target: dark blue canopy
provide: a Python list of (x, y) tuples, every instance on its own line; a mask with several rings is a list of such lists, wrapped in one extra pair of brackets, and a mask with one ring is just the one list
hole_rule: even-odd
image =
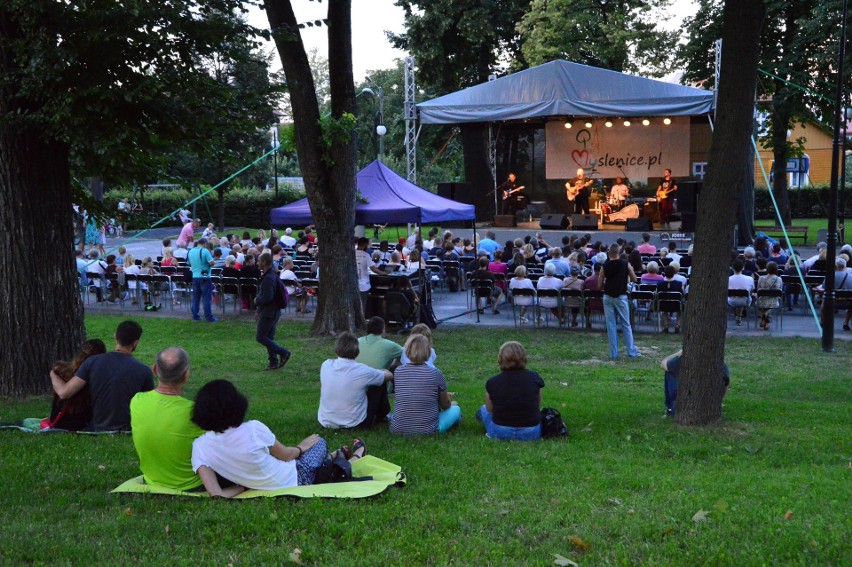
[[(421, 188), (400, 176), (379, 161), (374, 161), (357, 174), (356, 185), (360, 194), (366, 201), (356, 203), (356, 223), (362, 225), (391, 223), (398, 224), (415, 223), (424, 224), (440, 222), (473, 220), (475, 216), (474, 206), (447, 199)], [(271, 223), (276, 226), (291, 225), (306, 225), (314, 223), (307, 198), (273, 209), (271, 213)]]
[(589, 117), (602, 116), (640, 117), (645, 116), (692, 116), (711, 112), (714, 104), (713, 92), (701, 89), (635, 76), (561, 60), (557, 60), (417, 104), (421, 123), (450, 124), (518, 120), (533, 118), (579, 116)]

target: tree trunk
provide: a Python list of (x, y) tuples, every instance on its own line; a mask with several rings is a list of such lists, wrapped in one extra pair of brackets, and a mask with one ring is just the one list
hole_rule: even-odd
[[(0, 376), (0, 396), (20, 397), (47, 393), (50, 389), (49, 372), (53, 363), (60, 359), (68, 360), (79, 348), (84, 338), (83, 312), (78, 289), (75, 260), (72, 253), (74, 236), (68, 149), (66, 145), (45, 139), (40, 135), (41, 129), (7, 124), (0, 127), (0, 220), (6, 245), (0, 247), (0, 265), (5, 266), (0, 282), (0, 296), (4, 299), (0, 312)], [(8, 115), (5, 102), (0, 99), (0, 115)]]
[[(353, 137), (333, 139), (330, 149), (324, 145), (314, 81), (290, 0), (265, 0), (264, 4), (288, 84), (294, 118), (295, 143), (308, 199), (319, 237), (320, 288), (312, 335), (331, 335), (365, 326), (357, 283), (353, 239), (355, 220), (355, 145)], [(340, 119), (344, 113), (354, 113), (354, 86), (352, 72), (351, 37), (351, 0), (330, 0), (328, 13), (329, 41), (329, 69), (332, 103), (332, 119)]]
[(702, 197), (702, 206), (698, 209), (693, 267), (687, 311), (676, 419), (678, 423), (692, 425), (712, 424), (721, 418), (722, 391), (720, 387), (725, 348), (727, 279), (731, 241), (725, 235), (731, 235), (736, 217), (730, 203), (737, 203), (743, 186), (747, 183), (750, 130), (741, 126), (751, 123), (758, 62), (760, 34), (765, 10), (763, 0), (726, 0), (724, 10), (722, 73), (718, 100), (717, 119)]
[[(772, 191), (779, 208), (781, 219), (786, 227), (791, 224), (791, 211), (789, 198), (788, 183), (786, 167), (789, 154), (787, 139), (787, 131), (790, 125), (792, 118), (787, 108), (787, 104), (784, 100), (785, 96), (781, 93), (787, 87), (776, 80), (776, 88), (780, 89), (773, 98), (773, 110), (771, 122), (771, 135), (773, 150), (774, 168), (774, 174), (772, 182)], [(775, 218), (776, 225), (779, 219)]]

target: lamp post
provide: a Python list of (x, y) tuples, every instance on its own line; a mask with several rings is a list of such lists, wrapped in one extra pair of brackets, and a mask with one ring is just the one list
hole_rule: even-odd
[(384, 123), (384, 94), (383, 89), (369, 76), (364, 77), (372, 88), (364, 88), (361, 93), (367, 93), (378, 99), (379, 107), (378, 113), (376, 117), (377, 124), (375, 128), (375, 132), (379, 139), (379, 160), (384, 162), (384, 137), (387, 133), (387, 129)]
[(276, 203), (279, 195), (278, 173), (277, 164), (277, 150), (280, 145), (278, 137), (278, 122), (271, 129), (271, 145), (273, 152), (274, 179), (275, 195)]

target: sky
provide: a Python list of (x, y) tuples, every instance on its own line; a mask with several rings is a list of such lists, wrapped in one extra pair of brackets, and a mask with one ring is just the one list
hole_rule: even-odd
[[(353, 53), (354, 82), (359, 83), (370, 70), (391, 68), (394, 60), (404, 58), (406, 53), (393, 48), (386, 37), (385, 31), (396, 33), (404, 32), (403, 19), (403, 10), (395, 5), (395, 0), (352, 0)], [(324, 2), (301, 0), (294, 0), (293, 5), (298, 21), (322, 19), (326, 17), (328, 5)], [(327, 57), (327, 27), (308, 27), (300, 31), (307, 50), (316, 48), (321, 56)], [(674, 0), (670, 9), (671, 18), (662, 26), (666, 29), (675, 29), (680, 26), (683, 19), (694, 12), (697, 4), (694, 0)], [(257, 27), (269, 27), (265, 12), (253, 6), (249, 13), (249, 22)], [(280, 63), (275, 65), (280, 68)]]

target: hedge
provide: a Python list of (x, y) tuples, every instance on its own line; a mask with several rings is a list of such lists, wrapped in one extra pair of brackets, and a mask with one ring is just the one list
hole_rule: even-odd
[[(303, 192), (288, 184), (284, 184), (279, 187), (279, 196), (276, 200), (274, 191), (238, 187), (226, 190), (224, 194), (224, 219), (227, 226), (264, 227), (269, 225), (270, 212), (272, 208), (284, 205), (304, 197)], [(148, 227), (155, 222), (181, 208), (193, 197), (187, 189), (152, 189), (144, 191), (143, 213), (132, 215), (128, 220), (128, 229), (139, 229)], [(196, 202), (196, 214), (202, 221), (202, 227), (209, 222), (218, 223), (218, 193), (214, 191), (205, 196), (207, 207), (202, 199)], [(104, 203), (108, 210), (116, 211), (119, 200), (126, 198), (133, 200), (132, 189), (112, 189), (105, 194)], [(158, 226), (174, 226), (177, 221), (168, 220)]]
[[(817, 186), (810, 188), (789, 190), (789, 196), (792, 218), (825, 218), (828, 214), (829, 193), (830, 189), (826, 186)], [(764, 187), (757, 187), (755, 194), (755, 219), (775, 219), (775, 212), (769, 191)], [(846, 210), (852, 203), (852, 188), (846, 187), (845, 194)], [(840, 194), (840, 201), (842, 204), (844, 195)]]

